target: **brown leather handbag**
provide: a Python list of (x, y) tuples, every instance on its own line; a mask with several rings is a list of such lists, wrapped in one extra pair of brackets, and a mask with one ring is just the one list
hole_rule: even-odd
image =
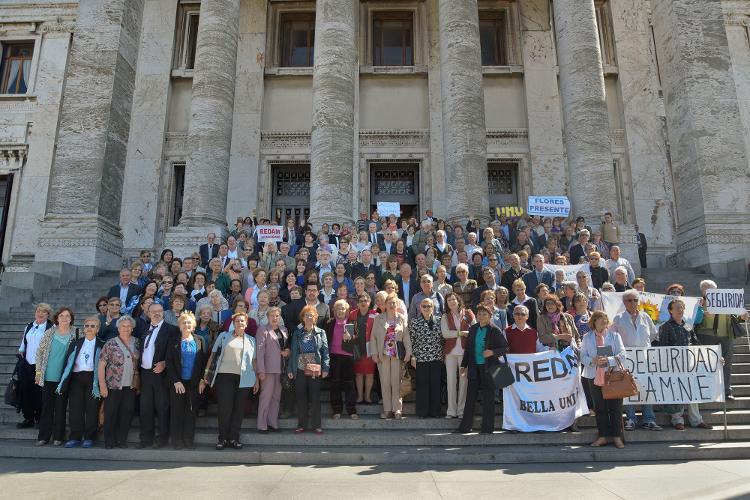
[(639, 391), (635, 382), (634, 378), (630, 372), (624, 368), (619, 358), (616, 358), (620, 370), (616, 371), (609, 369), (605, 376), (605, 384), (602, 388), (602, 394), (604, 399), (609, 400), (622, 399), (637, 395)]
[(304, 375), (307, 376), (314, 377), (312, 378), (320, 377), (322, 372), (321, 369), (321, 365), (317, 364), (307, 363), (304, 368)]

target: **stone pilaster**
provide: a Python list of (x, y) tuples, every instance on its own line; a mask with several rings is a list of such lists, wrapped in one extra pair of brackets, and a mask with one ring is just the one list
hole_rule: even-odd
[[(530, 159), (532, 185), (531, 190), (533, 195), (567, 195), (567, 180), (565, 165), (560, 97), (557, 79), (554, 43), (554, 34), (551, 27), (549, 0), (524, 0), (519, 3), (521, 14), (522, 45)], [(525, 201), (521, 200), (519, 204), (523, 206)]]
[(204, 240), (208, 232), (226, 233), (226, 213), (236, 74), (236, 62), (239, 32), (240, 0), (210, 0), (201, 3), (194, 72), (188, 141), (191, 149), (186, 165), (183, 213), (179, 226), (168, 231), (165, 245), (173, 249), (179, 256), (194, 250)]
[(663, 118), (664, 108), (657, 94), (658, 82), (648, 19), (649, 0), (618, 0), (610, 2), (610, 6), (617, 59), (618, 75), (627, 148), (632, 184), (636, 222), (647, 238), (651, 265), (665, 266), (667, 253), (673, 253), (674, 243), (674, 218), (673, 195), (667, 159), (665, 128)]
[(708, 267), (715, 275), (726, 275), (729, 270), (726, 264), (744, 260), (750, 253), (750, 177), (736, 90), (720, 0), (652, 0), (654, 32), (665, 98), (677, 213), (677, 264)]
[(310, 221), (316, 228), (325, 222), (353, 221), (353, 185), (355, 140), (358, 132), (354, 130), (355, 79), (357, 68), (357, 11), (359, 3), (355, 0), (318, 0), (316, 4), (315, 39), (315, 55), (313, 85), (313, 109), (311, 139)]
[(573, 213), (594, 220), (599, 220), (605, 211), (617, 212), (616, 191), (613, 181), (613, 161), (602, 64), (595, 13), (594, 0), (555, 0), (553, 4), (563, 117), (565, 148), (567, 154), (571, 201)]
[(61, 261), (80, 266), (116, 269), (122, 263), (122, 239), (119, 224), (123, 180), (143, 7), (143, 0), (80, 0), (65, 85), (57, 141), (57, 148), (52, 165), (46, 214), (42, 225), (37, 261), (48, 262)]
[(125, 258), (137, 256), (141, 249), (152, 249), (161, 245), (160, 237), (159, 218), (165, 203), (169, 203), (169, 196), (163, 196), (168, 192), (163, 180), (163, 157), (170, 95), (175, 25), (178, 0), (145, 0), (142, 33), (140, 40), (140, 55), (137, 69), (129, 141), (125, 170), (121, 219)]
[(444, 152), (444, 163), (446, 182), (446, 218), (453, 222), (464, 222), (471, 217), (479, 217), (485, 221), (489, 216), (489, 196), (488, 192), (485, 114), (478, 18), (477, 0), (439, 0), (439, 13)]

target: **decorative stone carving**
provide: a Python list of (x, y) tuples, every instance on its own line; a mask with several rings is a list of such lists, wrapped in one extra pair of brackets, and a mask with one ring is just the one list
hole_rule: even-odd
[(55, 33), (73, 33), (75, 29), (75, 22), (71, 20), (72, 21), (65, 21), (58, 19), (54, 21), (43, 22), (37, 29), (37, 33), (38, 32), (42, 34)]
[(359, 134), (359, 142), (360, 148), (375, 147), (404, 148), (425, 149), (429, 148), (430, 139), (428, 130), (361, 130)]
[(300, 131), (261, 131), (261, 149), (267, 150), (310, 149), (310, 132)]

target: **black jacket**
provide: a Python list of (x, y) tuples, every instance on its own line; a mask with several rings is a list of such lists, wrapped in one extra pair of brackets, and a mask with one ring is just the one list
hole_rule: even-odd
[[(181, 375), (182, 371), (181, 350), (181, 334), (176, 338), (172, 338), (168, 344), (166, 350), (166, 374), (168, 381), (172, 384), (183, 381)], [(207, 361), (207, 353), (203, 345), (203, 339), (198, 335), (193, 335), (193, 338), (196, 343), (196, 356), (191, 377), (188, 385), (191, 387), (197, 387), (204, 373)]]
[[(529, 311), (528, 321), (527, 322), (532, 328), (536, 329), (537, 325), (538, 311), (538, 303), (536, 299), (526, 294), (526, 299), (523, 303), (524, 307), (525, 305)], [(513, 309), (517, 306), (514, 302), (510, 302), (507, 309), (508, 321), (509, 325), (513, 323), (512, 317), (513, 313)]]
[(591, 267), (590, 269), (592, 281), (594, 288), (600, 289), (605, 282), (609, 281), (609, 273), (605, 266)]
[[(122, 307), (126, 307), (133, 297), (142, 294), (142, 289), (138, 285), (131, 283), (129, 286), (127, 295), (126, 299), (126, 303), (122, 304)], [(119, 283), (111, 287), (108, 294), (108, 298), (120, 298), (120, 285)]]
[[(166, 360), (166, 355), (167, 347), (176, 339), (180, 339), (180, 332), (179, 328), (164, 321), (163, 321), (157, 336), (154, 352), (153, 360), (153, 364)], [(138, 344), (139, 352), (139, 359), (142, 359), (143, 352), (145, 347), (146, 339), (148, 336), (149, 325), (142, 334), (142, 336)]]
[(353, 266), (351, 279), (353, 280), (358, 277), (365, 277), (367, 273), (371, 272), (375, 272), (375, 278), (377, 284), (380, 280), (380, 267), (375, 265), (371, 263), (369, 266), (365, 267), (365, 265), (361, 263), (358, 263), (354, 266)]
[[(63, 376), (65, 373), (65, 367), (72, 354), (74, 363), (85, 340), (83, 336), (69, 343), (65, 358), (65, 363), (63, 371)], [(67, 377), (61, 380), (60, 391), (61, 394), (66, 394), (69, 388), (72, 372), (72, 368), (70, 373), (68, 373)], [(105, 342), (98, 338), (95, 338), (95, 354), (103, 348)], [(94, 368), (92, 372), (93, 377), (98, 377), (98, 368), (96, 364), (94, 364)]]
[(401, 276), (399, 276), (396, 281), (398, 288), (398, 297), (405, 302), (408, 310), (408, 308), (414, 295), (422, 291), (421, 290), (420, 283), (412, 276), (410, 277), (409, 284), (409, 294), (408, 298), (404, 297), (404, 293), (403, 280)]
[(201, 257), (201, 266), (205, 268), (210, 260), (218, 255), (220, 244), (215, 242), (212, 246), (209, 253), (209, 247), (207, 243), (200, 245), (199, 249), (199, 253)]
[[(488, 368), (499, 363), (497, 357), (506, 353), (508, 349), (508, 345), (502, 331), (494, 325), (489, 325), (485, 340), (484, 350), (490, 349), (494, 352), (494, 356), (489, 358), (485, 358), (485, 367)], [(467, 368), (467, 376), (472, 379), (476, 378), (475, 339), (480, 324), (476, 323), (469, 328), (466, 346), (461, 364), (461, 368)]]

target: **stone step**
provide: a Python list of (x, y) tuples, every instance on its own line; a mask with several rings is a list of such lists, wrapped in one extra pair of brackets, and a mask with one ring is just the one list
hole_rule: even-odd
[(107, 450), (99, 443), (92, 449), (69, 449), (51, 446), (35, 447), (32, 442), (4, 438), (0, 443), (0, 457), (98, 461), (109, 460), (132, 462), (255, 464), (282, 464), (323, 466), (344, 465), (450, 465), (581, 462), (634, 462), (668, 460), (684, 460), (741, 459), (750, 457), (750, 443), (736, 442), (628, 443), (622, 451), (610, 446), (595, 448), (577, 445), (511, 445), (478, 447), (470, 446), (448, 447), (434, 446), (417, 448), (406, 446), (389, 447), (380, 445), (365, 448), (314, 446), (271, 446), (247, 445), (241, 450), (215, 451), (212, 445), (199, 444), (196, 450), (173, 450), (169, 448), (158, 450), (117, 449)]
[[(491, 435), (474, 433), (464, 435), (440, 430), (429, 432), (422, 432), (411, 429), (400, 430), (394, 429), (380, 430), (370, 429), (366, 431), (343, 429), (324, 429), (324, 434), (319, 436), (309, 431), (299, 435), (290, 432), (260, 434), (255, 431), (243, 430), (240, 434), (240, 441), (255, 446), (316, 446), (345, 447), (378, 446), (477, 446), (526, 445), (585, 445), (596, 439), (597, 432), (595, 428), (585, 428), (577, 433), (562, 432), (518, 433), (506, 431), (497, 431)], [(669, 429), (659, 432), (648, 431), (639, 429), (625, 434), (628, 442), (639, 443), (699, 441), (700, 442), (718, 442), (724, 440), (724, 429), (716, 427), (710, 430), (689, 428), (684, 431)], [(36, 439), (37, 433), (35, 429), (18, 430), (10, 426), (1, 426), (0, 431), (0, 439), (16, 439), (32, 441)], [(728, 434), (730, 440), (750, 440), (750, 425), (729, 425)], [(216, 431), (212, 429), (197, 429), (195, 437), (196, 444), (214, 444), (217, 438)], [(138, 430), (131, 428), (127, 442), (137, 443), (139, 439)]]

